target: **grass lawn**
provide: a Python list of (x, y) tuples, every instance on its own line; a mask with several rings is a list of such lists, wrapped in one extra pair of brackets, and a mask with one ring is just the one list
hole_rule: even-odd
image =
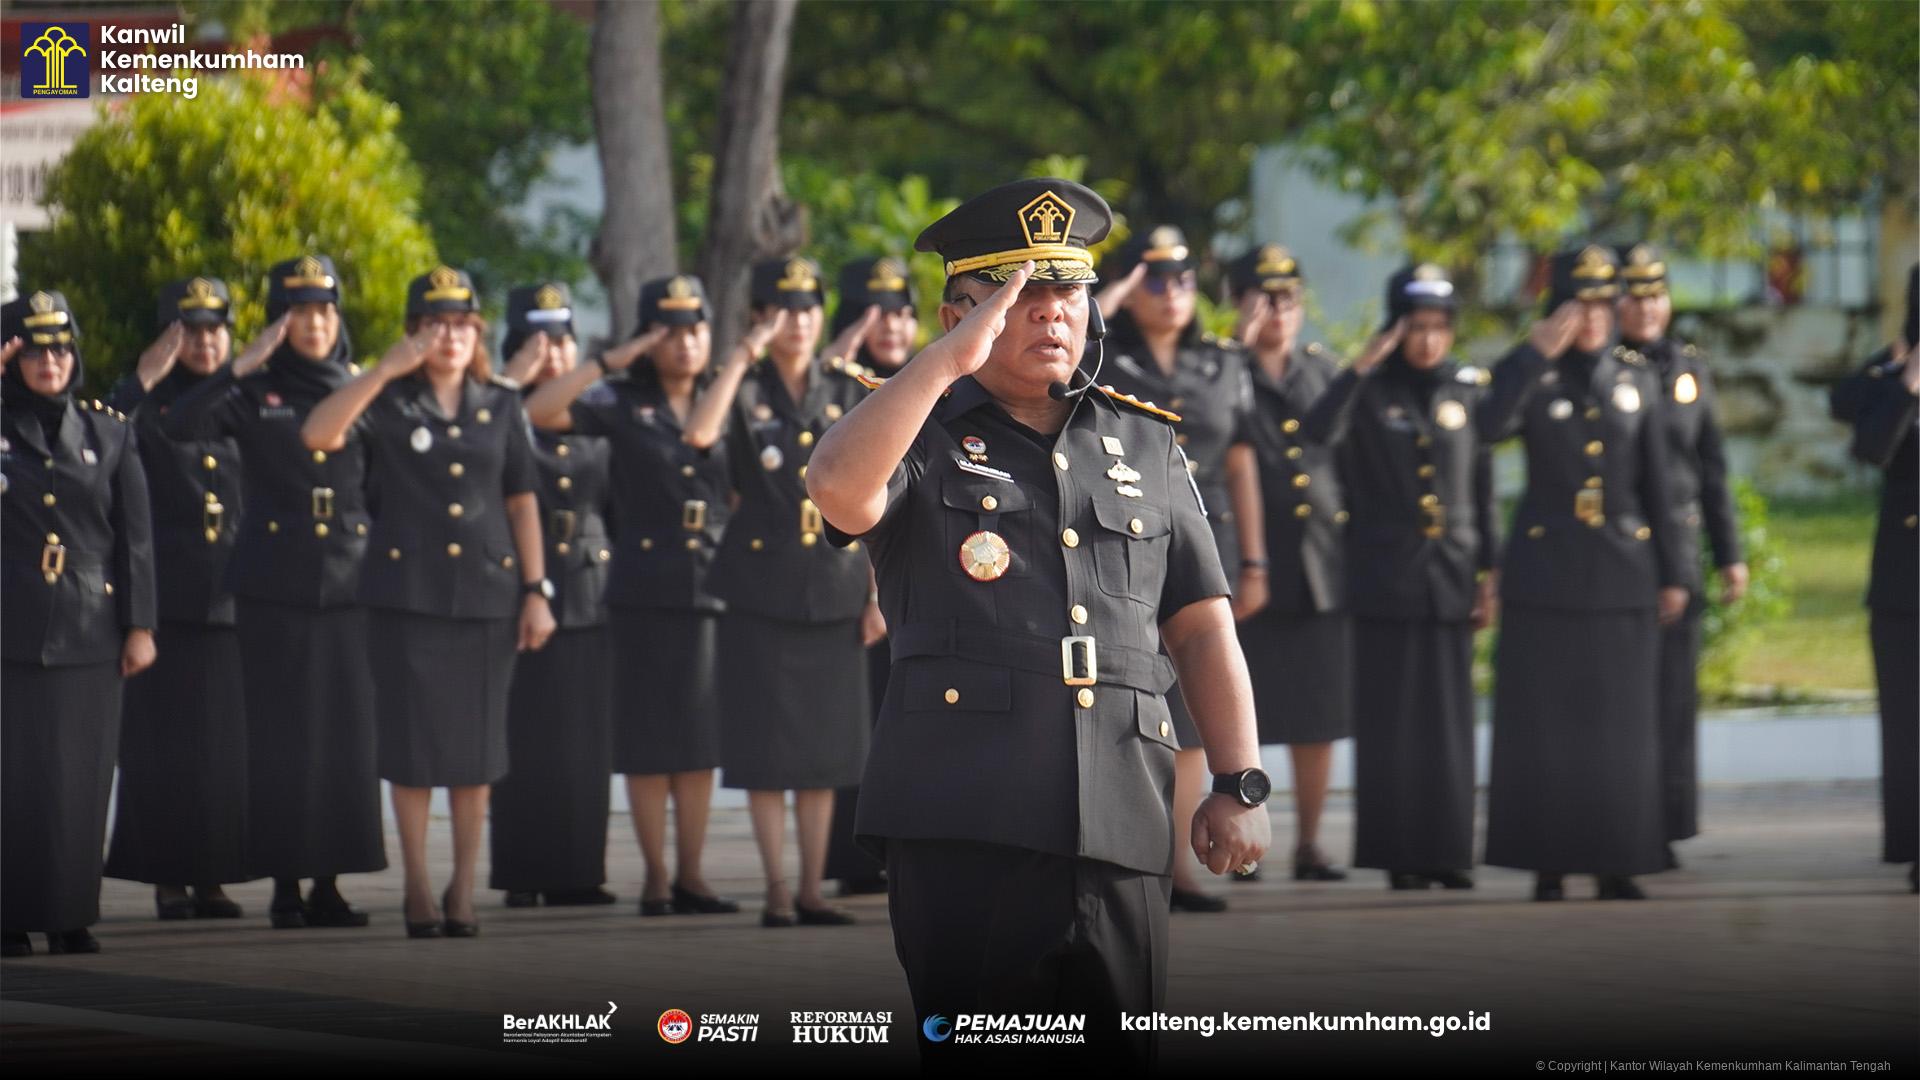
[(1867, 612), (1862, 605), (1867, 579), (1876, 507), (1875, 495), (1860, 493), (1820, 498), (1776, 498), (1770, 502), (1770, 524), (1783, 550), (1791, 609), (1785, 620), (1770, 626), (1746, 647), (1736, 669), (1739, 684), (1780, 687), (1783, 691), (1872, 690), (1874, 683), (1867, 633)]

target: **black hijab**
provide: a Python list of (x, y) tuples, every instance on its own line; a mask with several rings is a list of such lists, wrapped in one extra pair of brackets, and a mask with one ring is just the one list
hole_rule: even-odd
[(308, 358), (295, 349), (290, 339), (282, 342), (269, 357), (265, 367), (290, 390), (310, 392), (317, 396), (325, 396), (354, 378), (351, 340), (345, 320), (342, 315), (336, 342), (325, 358), (318, 360)]

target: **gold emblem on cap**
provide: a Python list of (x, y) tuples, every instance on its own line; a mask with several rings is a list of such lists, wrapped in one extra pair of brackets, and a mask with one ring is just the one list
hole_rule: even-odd
[(1003, 538), (991, 531), (978, 531), (968, 536), (963, 542), (959, 550), (960, 564), (967, 574), (976, 581), (993, 581), (1004, 575), (1010, 565), (1011, 557), (1010, 548)]
[(547, 310), (557, 309), (565, 306), (564, 300), (558, 288), (550, 284), (540, 286), (535, 294), (534, 303), (536, 308)]
[(469, 300), (472, 296), (472, 290), (462, 285), (460, 272), (443, 264), (428, 274), (429, 288), (423, 293), (423, 299), (430, 302), (442, 300)]
[(1412, 279), (1418, 281), (1437, 281), (1444, 280), (1444, 272), (1438, 265), (1430, 263), (1424, 263), (1415, 267), (1412, 273)]
[(1605, 249), (1597, 245), (1589, 245), (1579, 253), (1573, 271), (1573, 277), (1609, 281), (1615, 276), (1615, 269)]
[(1681, 374), (1676, 381), (1674, 389), (1674, 395), (1675, 401), (1681, 404), (1690, 404), (1698, 399), (1698, 383), (1691, 372)]
[(1018, 213), (1020, 227), (1029, 246), (1064, 243), (1071, 230), (1075, 212), (1071, 205), (1049, 189), (1022, 207)]
[(1260, 275), (1282, 275), (1294, 273), (1296, 266), (1296, 262), (1285, 248), (1279, 245), (1266, 245), (1261, 248), (1258, 262), (1256, 266), (1256, 273)]
[(30, 329), (51, 325), (64, 325), (67, 321), (67, 313), (55, 309), (55, 302), (49, 293), (36, 291), (29, 299), (29, 307), (35, 314), (27, 316), (24, 320), (24, 325)]
[(1664, 276), (1666, 268), (1651, 246), (1644, 244), (1634, 245), (1628, 254), (1626, 266), (1622, 272), (1622, 276), (1629, 280), (1646, 280)]
[[(701, 305), (701, 301), (696, 294), (692, 280), (684, 275), (678, 275), (671, 279), (666, 286), (666, 296), (659, 300), (658, 305), (662, 310), (697, 310)], [(781, 288), (788, 288), (783, 281)], [(790, 263), (789, 270), (793, 269)]]
[(211, 280), (201, 277), (195, 277), (188, 283), (185, 293), (176, 306), (181, 310), (193, 310), (220, 309), (225, 306), (224, 301), (216, 295)]
[(787, 263), (784, 272), (784, 276), (775, 283), (778, 290), (812, 292), (819, 289), (816, 270), (811, 262), (803, 258), (794, 258)]
[(335, 287), (335, 279), (326, 272), (325, 266), (316, 256), (304, 255), (296, 262), (292, 276), (283, 279), (282, 283), (285, 288), (312, 288), (331, 289)]
[(1160, 226), (1153, 230), (1149, 237), (1147, 250), (1141, 255), (1142, 261), (1177, 261), (1187, 259), (1189, 252), (1179, 231), (1171, 226)]
[(1442, 428), (1448, 430), (1458, 430), (1466, 426), (1467, 416), (1465, 407), (1458, 400), (1444, 400), (1437, 405), (1435, 411), (1435, 422)]
[(900, 292), (906, 289), (905, 268), (898, 260), (889, 257), (880, 259), (874, 266), (867, 284), (868, 292)]

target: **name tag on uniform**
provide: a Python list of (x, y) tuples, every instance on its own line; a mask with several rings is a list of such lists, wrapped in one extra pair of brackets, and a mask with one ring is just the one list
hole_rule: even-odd
[(290, 420), (295, 418), (295, 409), (290, 406), (265, 405), (260, 407), (258, 411), (260, 420)]
[(963, 471), (1004, 481), (1013, 482), (1011, 474), (999, 469), (965, 460), (956, 458), (953, 462)]

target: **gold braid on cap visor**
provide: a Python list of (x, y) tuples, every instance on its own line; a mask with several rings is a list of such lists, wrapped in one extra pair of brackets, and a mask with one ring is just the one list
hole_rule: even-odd
[(946, 275), (952, 277), (967, 273), (979, 273), (992, 279), (1004, 281), (1025, 261), (1032, 260), (1036, 263), (1034, 277), (1039, 280), (1068, 281), (1089, 281), (1098, 278), (1093, 272), (1091, 255), (1085, 248), (1067, 244), (1052, 244), (1000, 251), (948, 261), (946, 265)]

